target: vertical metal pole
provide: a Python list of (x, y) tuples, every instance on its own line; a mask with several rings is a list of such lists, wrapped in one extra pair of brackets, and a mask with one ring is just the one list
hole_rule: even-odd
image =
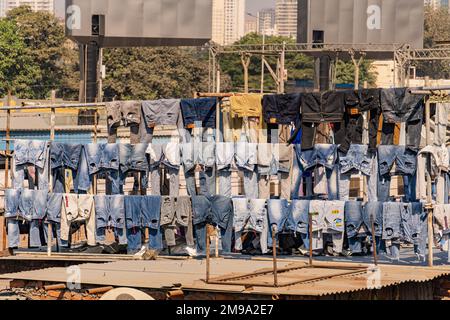
[(378, 266), (377, 248), (376, 239), (375, 225), (374, 221), (374, 218), (371, 214), (371, 222), (372, 242), (373, 242), (372, 246), (374, 263), (375, 266)]
[[(5, 189), (9, 189), (9, 177), (10, 157), (10, 141), (11, 137), (10, 133), (11, 127), (11, 110), (7, 110), (6, 125), (6, 148), (5, 153), (6, 151), (5, 166)], [(12, 102), (12, 98), (10, 90), (8, 93), (7, 100), (7, 106), (11, 106)]]
[(208, 225), (206, 225), (206, 283), (209, 283), (210, 277), (210, 226)]
[[(52, 250), (53, 234), (52, 224), (49, 222), (47, 226), (47, 255), (49, 258), (52, 254)], [(51, 108), (50, 129), (51, 129), (50, 136), (50, 140), (52, 143), (55, 139), (55, 129), (56, 115), (56, 111), (54, 107)], [(55, 103), (56, 97), (56, 91), (52, 90), (52, 105), (56, 104)], [(50, 174), (49, 184), (50, 188), (50, 192), (51, 192), (53, 188), (51, 176)]]
[[(216, 144), (220, 142), (221, 137), (223, 134), (222, 130), (220, 129), (221, 117), (220, 103), (221, 101), (222, 100), (218, 99), (216, 109)], [(215, 247), (215, 255), (217, 259), (219, 256), (219, 233), (216, 228)], [(221, 78), (220, 68), (218, 68), (217, 73), (217, 85), (216, 92), (220, 94), (221, 88), (221, 82), (220, 78)], [(216, 194), (219, 194), (219, 183), (217, 165), (216, 168), (215, 172), (216, 180)]]
[[(428, 264), (431, 268), (434, 264), (433, 259), (434, 236), (433, 233), (433, 215), (432, 192), (432, 183), (430, 173), (430, 158), (431, 157), (427, 156), (427, 200), (428, 222)], [(428, 100), (425, 107), (426, 121), (426, 142), (427, 146), (431, 145), (431, 134), (430, 129), (431, 131), (430, 118), (430, 103)]]
[(272, 241), (273, 261), (273, 267), (274, 283), (274, 287), (278, 287), (278, 279), (277, 260), (277, 243), (276, 239), (277, 227), (278, 226), (274, 225), (272, 227)]
[(281, 55), (280, 60), (280, 72), (279, 76), (280, 86), (280, 93), (285, 93), (285, 82), (284, 84), (285, 78), (285, 58), (286, 42), (283, 42), (283, 46)]
[(241, 56), (241, 60), (244, 71), (244, 93), (248, 93), (249, 91), (249, 72), (250, 56), (244, 54)]
[(313, 218), (312, 220), (313, 215), (314, 214), (310, 212), (309, 215), (309, 224), (308, 222), (309, 228), (309, 265), (312, 266), (313, 264), (313, 247), (312, 242), (313, 232), (313, 228), (312, 223), (313, 225)]
[(264, 93), (265, 75), (265, 54), (264, 56), (265, 50), (265, 40), (266, 38), (265, 33), (265, 29), (263, 32), (263, 40), (262, 53), (263, 53), (261, 57), (261, 84), (260, 93), (262, 94)]
[(98, 85), (97, 102), (103, 102), (103, 76), (102, 72), (103, 66), (103, 48), (99, 48), (98, 65)]

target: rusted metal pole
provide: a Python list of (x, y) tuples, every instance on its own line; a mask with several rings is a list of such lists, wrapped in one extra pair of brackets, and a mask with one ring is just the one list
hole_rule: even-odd
[[(53, 234), (52, 224), (49, 222), (47, 226), (47, 255), (49, 258), (52, 254), (52, 250)], [(50, 140), (52, 143), (55, 139), (55, 130), (56, 116), (56, 112), (55, 108), (51, 108), (50, 125)], [(52, 192), (53, 188), (53, 182), (51, 178), (51, 174), (49, 171), (49, 191)], [(52, 104), (56, 103), (55, 102), (56, 96), (56, 91), (52, 90)]]
[(277, 259), (277, 240), (276, 242), (277, 227), (278, 226), (274, 225), (272, 227), (272, 241), (273, 261), (273, 269), (274, 283), (274, 287), (278, 287), (278, 278)]
[[(9, 189), (9, 177), (10, 157), (10, 141), (11, 137), (10, 133), (11, 127), (11, 110), (7, 110), (6, 125), (6, 148), (5, 153), (6, 151), (5, 158), (5, 189)], [(9, 107), (12, 103), (12, 99), (11, 92), (8, 92), (7, 101)]]
[(310, 212), (309, 215), (309, 221), (308, 225), (309, 231), (308, 229), (309, 235), (309, 265), (312, 266), (313, 264), (313, 248), (312, 244), (313, 230), (313, 225), (312, 227), (313, 221), (313, 213)]
[[(432, 182), (430, 173), (431, 165), (431, 160), (429, 156), (427, 156), (427, 200), (428, 222), (428, 264), (431, 268), (434, 264), (433, 259), (434, 235), (433, 234), (433, 215), (432, 192)], [(427, 146), (431, 146), (431, 136), (430, 113), (430, 103), (428, 100), (425, 107), (426, 121), (426, 142)]]
[(206, 283), (209, 283), (210, 279), (210, 230), (210, 226), (208, 225), (206, 225)]
[(377, 247), (376, 238), (375, 228), (375, 224), (373, 215), (371, 215), (371, 224), (372, 240), (373, 244), (372, 245), (373, 254), (374, 264), (376, 266), (378, 266)]
[(249, 91), (249, 68), (251, 57), (251, 56), (246, 55), (242, 55), (241, 57), (241, 61), (244, 71), (244, 93), (248, 93)]

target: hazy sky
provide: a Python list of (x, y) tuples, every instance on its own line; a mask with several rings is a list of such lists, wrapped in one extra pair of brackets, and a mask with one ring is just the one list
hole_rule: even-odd
[[(248, 7), (247, 11), (253, 14), (254, 14), (259, 10), (263, 8), (272, 7), (274, 7), (275, 3), (275, 0), (247, 0), (247, 7)], [(60, 16), (64, 16), (64, 4), (65, 0), (55, 0), (56, 4), (57, 15)]]

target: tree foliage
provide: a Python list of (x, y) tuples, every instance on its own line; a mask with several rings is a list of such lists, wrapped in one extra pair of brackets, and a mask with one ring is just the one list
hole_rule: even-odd
[(31, 60), (31, 66), (38, 71), (33, 78), (34, 82), (27, 94), (36, 99), (40, 99), (48, 97), (52, 89), (57, 89), (67, 92), (78, 90), (78, 83), (74, 79), (79, 78), (79, 74), (76, 73), (76, 62), (79, 58), (74, 52), (74, 46), (65, 38), (64, 25), (53, 15), (46, 12), (34, 12), (27, 6), (21, 6), (8, 12), (6, 19), (16, 25), (18, 34), (23, 40), (25, 44), (24, 54)]
[(4, 96), (10, 92), (13, 94), (23, 93), (25, 96), (31, 94), (29, 86), (32, 84), (34, 79), (38, 72), (37, 68), (32, 64), (32, 60), (26, 53), (26, 45), (22, 37), (18, 34), (18, 30), (16, 25), (10, 21), (1, 18), (0, 23), (0, 96)]
[[(435, 47), (441, 41), (450, 41), (450, 14), (447, 8), (435, 8), (431, 6), (427, 6), (425, 10), (424, 35), (424, 48), (430, 48)], [(419, 76), (428, 76), (435, 79), (448, 78), (450, 77), (450, 61), (425, 61), (417, 63), (417, 72)]]
[(104, 83), (105, 99), (147, 99), (192, 97), (196, 91), (206, 91), (208, 84), (208, 61), (204, 54), (191, 49), (184, 49), (168, 47), (158, 48), (133, 48), (105, 49), (104, 56), (104, 63), (107, 69), (107, 77)]

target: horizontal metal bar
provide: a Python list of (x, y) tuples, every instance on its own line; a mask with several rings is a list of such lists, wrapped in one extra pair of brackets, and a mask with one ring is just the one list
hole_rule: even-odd
[(6, 106), (0, 107), (0, 111), (17, 110), (25, 110), (46, 109), (68, 109), (72, 108), (79, 109), (101, 109), (106, 107), (106, 103), (88, 103), (84, 104), (61, 104), (47, 105), (19, 106)]

